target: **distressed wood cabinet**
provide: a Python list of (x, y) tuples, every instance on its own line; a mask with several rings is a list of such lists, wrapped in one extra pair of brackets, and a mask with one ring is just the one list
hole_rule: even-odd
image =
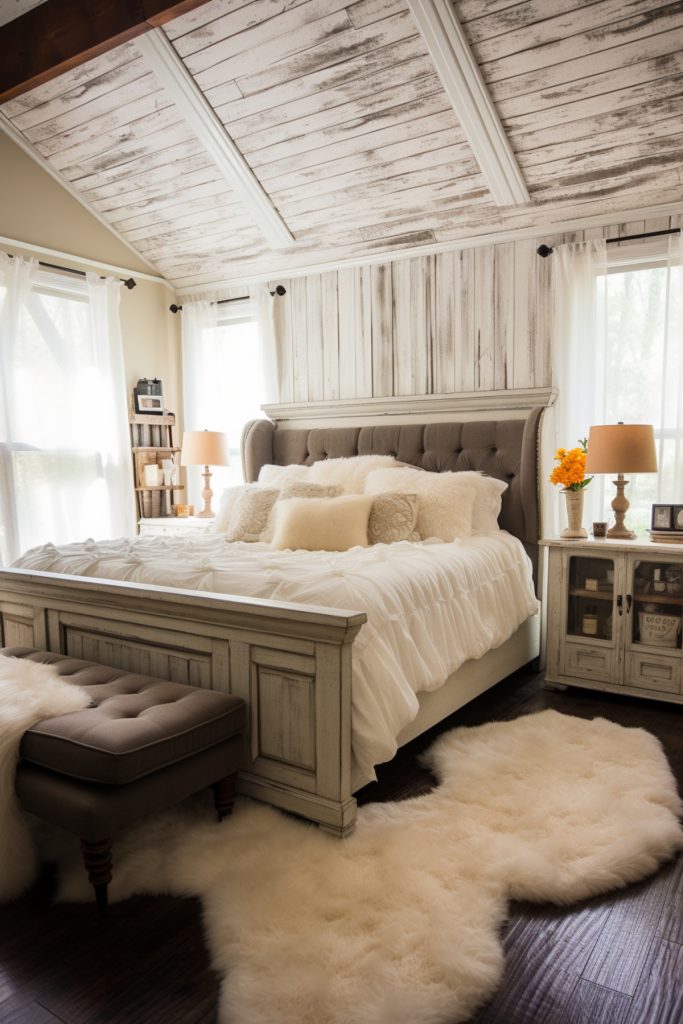
[(540, 542), (547, 549), (547, 681), (642, 696), (675, 703), (683, 703), (682, 678), (681, 622), (683, 614), (683, 545), (604, 540), (566, 541), (557, 539)]

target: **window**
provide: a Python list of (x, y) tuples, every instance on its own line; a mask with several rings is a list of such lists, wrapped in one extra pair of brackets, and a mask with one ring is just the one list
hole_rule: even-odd
[(231, 466), (223, 470), (222, 487), (243, 483), (240, 449), (240, 440), (243, 427), (248, 422), (263, 415), (260, 406), (265, 401), (262, 356), (258, 336), (257, 322), (251, 310), (251, 303), (246, 302), (222, 305), (217, 333), (218, 345), (218, 373), (222, 382), (223, 391), (221, 400), (223, 429), (228, 435), (231, 457)]
[[(207, 429), (226, 432), (231, 454), (231, 467), (212, 467), (211, 487), (217, 500), (224, 488), (243, 482), (240, 453), (240, 440), (243, 427), (250, 420), (262, 416), (260, 405), (267, 399), (262, 350), (257, 321), (250, 299), (219, 304), (204, 302), (188, 303), (183, 306), (183, 365), (184, 425), (187, 430)], [(200, 493), (202, 486), (200, 468), (188, 466), (186, 474), (189, 503), (201, 505)]]
[[(106, 321), (96, 318), (98, 302), (107, 308), (106, 281), (69, 279), (36, 271), (31, 286), (10, 323), (7, 281), (0, 291), (0, 308), (3, 318), (0, 407), (0, 562), (7, 564), (28, 548), (49, 541), (57, 543), (114, 536), (127, 531), (131, 513), (130, 469), (126, 421), (126, 400), (120, 340), (106, 338)], [(112, 365), (112, 351), (118, 354), (118, 366)]]
[[(683, 429), (681, 399), (683, 356), (683, 268), (655, 259), (637, 263), (620, 254), (611, 255), (608, 249), (609, 270), (597, 278), (598, 310), (604, 309), (604, 353), (598, 352), (596, 371), (602, 394), (595, 395), (603, 410), (596, 422), (653, 423), (658, 451), (659, 474), (639, 474), (634, 477), (626, 492), (631, 505), (627, 524), (641, 534), (650, 527), (651, 503), (683, 501)], [(602, 476), (593, 483), (603, 490), (602, 505), (607, 510), (613, 496), (613, 485)]]

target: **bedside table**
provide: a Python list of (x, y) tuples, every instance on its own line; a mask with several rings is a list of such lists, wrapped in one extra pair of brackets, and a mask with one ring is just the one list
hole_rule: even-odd
[(547, 681), (645, 697), (682, 704), (683, 653), (681, 647), (681, 628), (683, 612), (683, 545), (659, 544), (648, 541), (572, 540), (550, 539), (539, 542), (547, 551)]
[(215, 518), (179, 517), (156, 517), (152, 518), (141, 518), (138, 523), (139, 535), (144, 536), (199, 535), (205, 531), (215, 522)]

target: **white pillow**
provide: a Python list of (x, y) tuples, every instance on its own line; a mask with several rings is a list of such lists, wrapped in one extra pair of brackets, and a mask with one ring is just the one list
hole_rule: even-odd
[(476, 483), (472, 478), (479, 474), (451, 472), (438, 473), (406, 468), (397, 468), (390, 470), (377, 469), (369, 474), (366, 484), (366, 493), (374, 494), (392, 491), (418, 494), (417, 529), (422, 540), (434, 538), (449, 542), (458, 538), (470, 536), (472, 531), (472, 513), (477, 492)]
[(232, 511), (238, 499), (245, 489), (245, 485), (239, 485), (224, 489), (221, 495), (215, 519), (209, 528), (212, 533), (225, 533), (229, 527)]
[(472, 519), (472, 535), (496, 532), (500, 530), (498, 519), (502, 505), (502, 495), (508, 487), (507, 483), (496, 478), (480, 474), (473, 474), (478, 478), (477, 487), (477, 495), (474, 503)]
[(372, 497), (363, 495), (346, 495), (335, 498), (292, 498), (279, 501), (275, 507), (275, 527), (272, 547), (277, 549), (343, 551), (356, 546), (368, 546), (368, 522), (372, 504)]
[(261, 467), (258, 478), (258, 484), (270, 487), (282, 488), (284, 484), (290, 481), (303, 479), (307, 477), (310, 467), (298, 464), (292, 464), (283, 466), (270, 464), (266, 464)]
[(373, 454), (343, 458), (327, 459), (316, 462), (311, 465), (306, 479), (316, 483), (338, 485), (348, 494), (363, 494), (367, 477), (370, 472), (380, 468), (387, 469), (398, 465), (397, 461), (394, 456)]

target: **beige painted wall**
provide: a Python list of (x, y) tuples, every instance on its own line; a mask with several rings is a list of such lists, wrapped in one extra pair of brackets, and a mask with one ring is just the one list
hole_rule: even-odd
[[(0, 236), (28, 244), (71, 254), (75, 259), (58, 259), (46, 256), (47, 261), (78, 269), (85, 269), (76, 256), (115, 265), (136, 272), (157, 272), (105, 227), (6, 135), (0, 132)], [(121, 289), (121, 318), (129, 401), (132, 388), (139, 377), (160, 377), (164, 384), (166, 406), (173, 412), (180, 413), (180, 356), (179, 319), (167, 309), (176, 296), (165, 284), (138, 279), (135, 290)], [(36, 255), (17, 244), (0, 243), (5, 251), (26, 255)]]

